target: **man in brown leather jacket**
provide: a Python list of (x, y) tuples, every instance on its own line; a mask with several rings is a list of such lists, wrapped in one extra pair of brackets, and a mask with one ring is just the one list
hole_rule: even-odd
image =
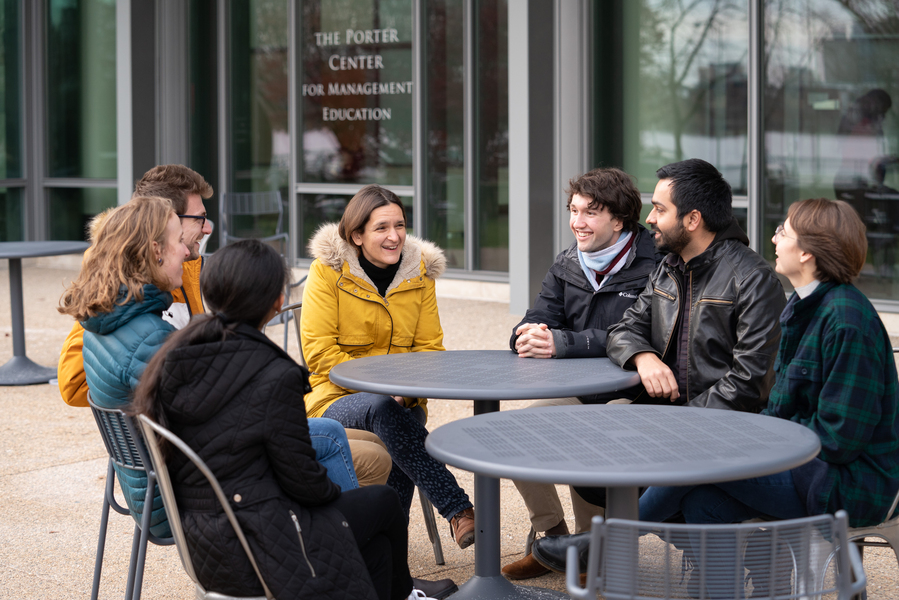
[[(765, 407), (774, 381), (773, 366), (781, 335), (779, 317), (785, 305), (785, 293), (771, 266), (748, 246), (748, 238), (732, 216), (732, 188), (714, 166), (697, 158), (664, 166), (656, 172), (659, 179), (652, 198), (653, 209), (645, 221), (651, 226), (657, 250), (667, 253), (635, 303), (625, 311), (621, 321), (608, 329), (607, 354), (615, 364), (638, 371), (646, 391), (635, 399), (635, 403), (673, 403), (692, 406), (758, 412)], [(588, 534), (542, 538), (534, 543), (532, 557), (546, 568), (564, 572), (566, 548), (571, 544), (584, 551), (589, 543)], [(576, 488), (586, 501), (604, 506), (605, 489)], [(582, 573), (585, 569), (586, 552), (581, 550)]]

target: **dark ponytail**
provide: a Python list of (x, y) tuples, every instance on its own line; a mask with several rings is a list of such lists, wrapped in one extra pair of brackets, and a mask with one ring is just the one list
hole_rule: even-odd
[(194, 316), (185, 328), (172, 334), (149, 363), (135, 392), (130, 413), (146, 415), (164, 427), (168, 427), (164, 411), (158, 402), (158, 394), (167, 361), (176, 359), (170, 356), (171, 352), (179, 348), (222, 341), (233, 335), (233, 330), (241, 323), (260, 329), (273, 305), (285, 288), (289, 278), (289, 270), (283, 258), (272, 247), (257, 240), (244, 240), (218, 250), (203, 266), (200, 279), (201, 291), (211, 314)]

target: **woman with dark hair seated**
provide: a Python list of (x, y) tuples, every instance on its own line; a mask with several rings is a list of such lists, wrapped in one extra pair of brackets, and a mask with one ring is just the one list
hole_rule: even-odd
[[(266, 584), (279, 600), (298, 598), (376, 598), (386, 600), (427, 597), (415, 589), (407, 565), (407, 521), (395, 492), (387, 486), (375, 485), (343, 492), (329, 479), (310, 442), (302, 394), (309, 389), (307, 372), (259, 330), (281, 307), (288, 268), (273, 248), (253, 239), (223, 247), (210, 258), (201, 275), (201, 290), (212, 314), (195, 317), (185, 329), (170, 336), (148, 367), (135, 396), (134, 411), (146, 414), (175, 432), (201, 456), (221, 483), (248, 538)], [(178, 454), (167, 459), (187, 539), (200, 583), (223, 593), (241, 596), (262, 594), (257, 577), (203, 476), (186, 457)]]

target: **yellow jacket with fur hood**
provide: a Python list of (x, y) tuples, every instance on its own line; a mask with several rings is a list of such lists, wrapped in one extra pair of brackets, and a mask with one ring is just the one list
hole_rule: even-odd
[[(312, 390), (305, 398), (307, 417), (321, 417), (334, 400), (356, 392), (336, 385), (328, 379), (329, 372), (337, 364), (360, 357), (397, 353), (444, 350), (435, 292), (435, 279), (445, 271), (446, 261), (442, 250), (430, 242), (411, 236), (406, 237), (399, 269), (385, 296), (380, 296), (375, 285), (360, 266), (357, 249), (339, 236), (337, 224), (326, 224), (316, 232), (309, 244), (310, 253), (316, 260), (312, 263), (304, 291), (301, 319), (301, 339), (304, 357), (309, 367)], [(420, 405), (426, 409), (426, 399), (406, 399), (406, 407)]]

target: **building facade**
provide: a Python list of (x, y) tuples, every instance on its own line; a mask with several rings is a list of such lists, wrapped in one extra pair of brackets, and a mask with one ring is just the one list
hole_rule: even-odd
[(899, 310), (899, 105), (899, 0), (265, 0), (6, 0), (0, 18), (0, 240), (82, 238), (91, 215), (128, 199), (134, 180), (156, 163), (180, 162), (202, 173), (217, 190), (208, 212), (216, 220), (218, 193), (280, 189), (287, 211), (292, 261), (308, 265), (305, 242), (319, 224), (337, 219), (354, 192), (367, 183), (384, 184), (405, 199), (412, 232), (436, 241), (447, 253), (450, 277), (509, 282), (512, 312), (528, 308), (555, 253), (570, 243), (564, 200), (567, 180), (595, 166), (620, 166), (634, 176), (648, 206), (658, 166), (696, 156), (717, 165), (734, 187), (736, 212), (757, 250), (773, 261), (770, 239), (792, 201), (810, 197), (842, 198), (855, 205), (868, 227), (869, 255), (858, 286), (884, 311)]

